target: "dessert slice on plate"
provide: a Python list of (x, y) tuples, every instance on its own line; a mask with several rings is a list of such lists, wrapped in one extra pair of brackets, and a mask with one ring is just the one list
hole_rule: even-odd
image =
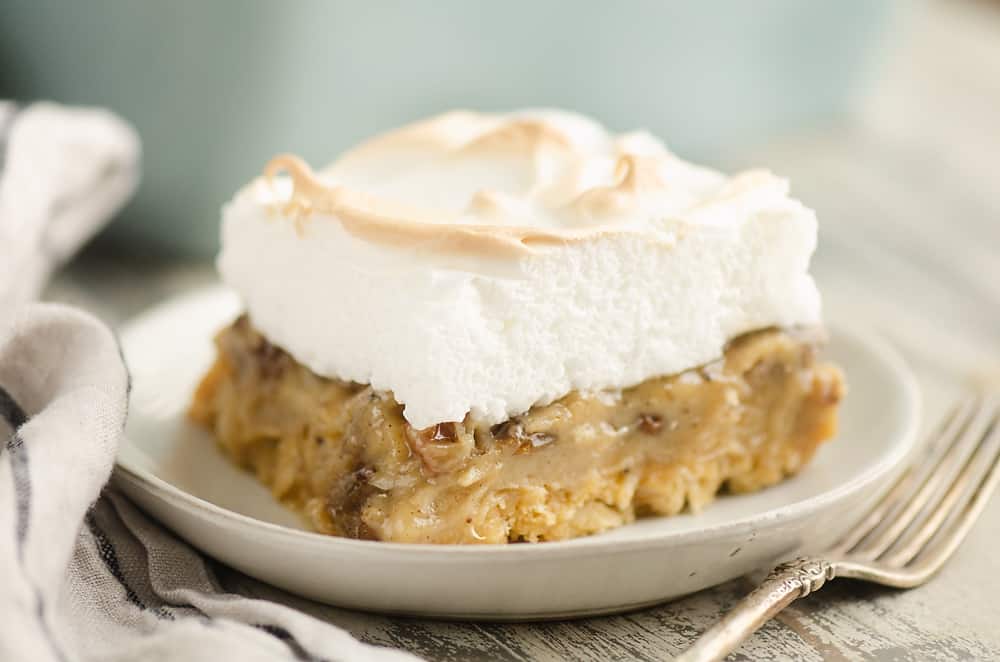
[(190, 415), (210, 428), (231, 459), (255, 472), (280, 500), (305, 514), (317, 531), (336, 535), (398, 542), (489, 543), (560, 540), (607, 530), (646, 515), (669, 515), (706, 506), (723, 487), (737, 493), (761, 489), (799, 471), (836, 429), (836, 410), (845, 388), (840, 370), (815, 358), (822, 336), (819, 295), (807, 267), (817, 239), (815, 214), (788, 195), (787, 182), (761, 170), (728, 176), (682, 161), (646, 132), (613, 135), (586, 117), (550, 111), (499, 115), (453, 112), (400, 129), (365, 143), (317, 173), (293, 156), (279, 156), (224, 209), (220, 273), (245, 301), (246, 313), (217, 335), (218, 358), (196, 392)]

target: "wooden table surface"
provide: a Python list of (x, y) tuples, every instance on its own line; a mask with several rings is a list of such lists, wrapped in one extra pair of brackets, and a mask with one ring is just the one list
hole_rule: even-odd
[[(886, 64), (848, 123), (770, 145), (729, 164), (735, 167), (762, 163), (792, 179), (794, 192), (818, 211), (822, 230), (815, 271), (825, 296), (827, 317), (876, 327), (901, 348), (918, 373), (925, 398), (924, 426), (938, 418), (958, 393), (971, 384), (1000, 384), (1000, 13), (987, 3), (942, 1), (911, 12), (889, 51)], [(904, 593), (840, 579), (786, 610), (739, 649), (732, 659), (773, 660), (977, 660), (1000, 659), (1000, 498), (996, 498), (949, 566), (928, 585)], [(679, 652), (746, 590), (742, 579), (662, 606), (624, 615), (565, 622), (518, 624), (469, 624), (397, 618), (348, 611), (301, 600), (228, 569), (218, 569), (225, 583), (235, 590), (286, 603), (342, 626), (367, 642), (403, 648), (431, 660), (664, 660)], [(116, 325), (155, 301), (215, 280), (211, 265), (166, 263), (89, 251), (72, 264), (52, 285), (47, 298), (81, 304)]]

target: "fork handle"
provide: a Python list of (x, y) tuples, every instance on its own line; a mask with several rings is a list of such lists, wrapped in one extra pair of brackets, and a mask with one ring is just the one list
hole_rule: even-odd
[(676, 662), (705, 662), (721, 660), (738, 646), (743, 641), (793, 601), (821, 588), (826, 582), (836, 576), (836, 566), (829, 561), (819, 558), (803, 557), (776, 566), (758, 586), (712, 627), (701, 635), (689, 649), (676, 658)]

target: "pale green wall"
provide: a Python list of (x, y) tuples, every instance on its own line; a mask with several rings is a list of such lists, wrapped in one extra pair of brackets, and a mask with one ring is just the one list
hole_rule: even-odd
[(174, 251), (207, 254), (215, 250), (219, 206), (275, 152), (293, 150), (320, 164), (362, 137), (415, 118), (460, 105), (491, 110), (525, 106), (563, 106), (589, 113), (618, 128), (647, 127), (662, 135), (682, 155), (710, 159), (788, 129), (826, 120), (841, 111), (886, 22), (888, 3), (871, 0), (708, 0), (700, 2), (576, 2), (510, 1), (362, 2), (214, 0), (128, 1), (3, 0), (0, 4), (0, 93), (26, 98), (49, 97), (63, 102), (108, 105), (136, 124), (145, 144), (145, 178), (138, 198), (111, 229), (116, 236)]

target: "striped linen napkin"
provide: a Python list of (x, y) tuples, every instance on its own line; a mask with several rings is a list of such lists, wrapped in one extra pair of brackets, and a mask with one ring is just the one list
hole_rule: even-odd
[(139, 144), (131, 128), (107, 112), (37, 104), (21, 109), (0, 102), (0, 615), (0, 660), (64, 661), (83, 660), (411, 660), (409, 653), (365, 645), (340, 629), (281, 605), (225, 592), (215, 578), (211, 563), (143, 515), (124, 497), (106, 487), (127, 413), (129, 379), (114, 335), (93, 316), (63, 305), (31, 303), (55, 268), (105, 223), (129, 196), (137, 183)]

